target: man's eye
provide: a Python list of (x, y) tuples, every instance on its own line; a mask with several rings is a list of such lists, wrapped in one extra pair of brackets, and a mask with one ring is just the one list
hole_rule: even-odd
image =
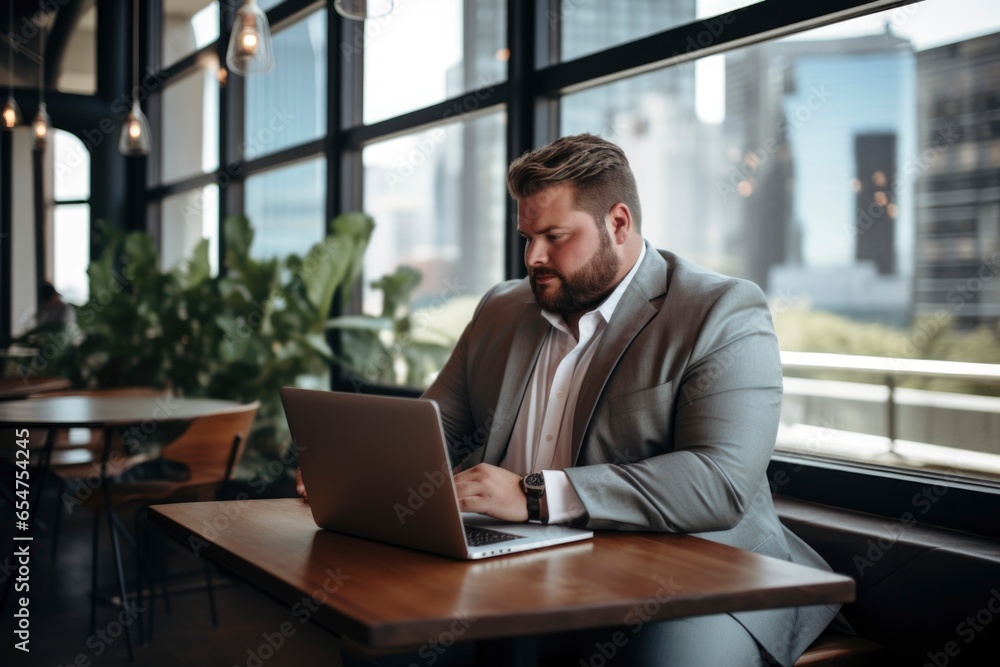
[(556, 241), (562, 238), (564, 236), (560, 234), (551, 234), (546, 237), (551, 241)]

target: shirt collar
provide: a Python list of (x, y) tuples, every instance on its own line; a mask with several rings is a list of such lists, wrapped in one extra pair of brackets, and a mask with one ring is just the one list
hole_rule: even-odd
[[(584, 314), (580, 320), (589, 319), (590, 315), (596, 313), (607, 323), (611, 318), (626, 289), (632, 281), (646, 253), (646, 245), (644, 240), (639, 256), (630, 270), (606, 299), (595, 309)], [(570, 333), (563, 319), (562, 315), (542, 309), (541, 313), (553, 326), (562, 331)]]

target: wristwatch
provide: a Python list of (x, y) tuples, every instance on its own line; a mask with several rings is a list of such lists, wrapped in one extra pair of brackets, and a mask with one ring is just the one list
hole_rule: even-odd
[(544, 476), (541, 472), (533, 472), (523, 477), (521, 481), (522, 488), (526, 494), (528, 515), (529, 520), (534, 521), (541, 521), (541, 500), (545, 493)]

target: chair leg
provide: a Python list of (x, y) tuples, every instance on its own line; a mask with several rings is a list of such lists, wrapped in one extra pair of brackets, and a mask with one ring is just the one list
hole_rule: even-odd
[(136, 559), (136, 600), (134, 609), (138, 623), (139, 637), (139, 645), (144, 646), (148, 645), (146, 639), (143, 619), (141, 615), (144, 609), (143, 605), (145, 601), (143, 575), (144, 567), (142, 548), (143, 543), (142, 536), (142, 525), (141, 518), (143, 514), (142, 508), (136, 510), (135, 517), (134, 535)]
[(160, 568), (160, 584), (166, 613), (170, 614), (172, 612), (167, 585), (169, 578), (169, 565), (166, 552), (166, 547), (161, 538), (161, 548), (157, 549), (157, 557)]
[(58, 483), (57, 496), (55, 502), (55, 507), (53, 519), (53, 532), (50, 558), (52, 563), (56, 563), (58, 552), (58, 545), (61, 521), (62, 509), (61, 504), (63, 495), (67, 489), (66, 483), (62, 479), (57, 476)]
[(91, 596), (89, 625), (91, 635), (96, 634), (96, 611), (98, 591), (98, 565), (99, 543), (100, 513), (95, 511), (93, 519), (92, 534), (92, 556), (91, 579)]
[(211, 573), (211, 566), (208, 560), (202, 557), (205, 573), (207, 591), (209, 600), (210, 611), (213, 627), (218, 628), (218, 618)]
[[(112, 545), (123, 610), (126, 612), (126, 616), (129, 616), (131, 611), (128, 599), (128, 593), (126, 585), (118, 532), (113, 511), (108, 503), (107, 510), (109, 529), (111, 535)], [(130, 623), (124, 623), (128, 656), (130, 662), (134, 662), (134, 658), (133, 643)]]

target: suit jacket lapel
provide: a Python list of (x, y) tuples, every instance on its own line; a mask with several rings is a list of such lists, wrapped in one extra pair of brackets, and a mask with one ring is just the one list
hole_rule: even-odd
[(649, 302), (666, 292), (668, 266), (663, 257), (647, 243), (643, 261), (615, 310), (595, 353), (582, 384), (574, 415), (573, 432), (573, 451), (572, 461), (575, 466), (582, 447), (585, 434), (597, 403), (614, 368), (630, 343), (646, 324), (659, 310)]
[(533, 371), (546, 333), (551, 325), (545, 320), (537, 303), (533, 301), (526, 302), (518, 317), (519, 324), (513, 337), (497, 403), (497, 416), (503, 417), (502, 427), (495, 428), (491, 431), (482, 460), (497, 466), (504, 456), (524, 394)]

